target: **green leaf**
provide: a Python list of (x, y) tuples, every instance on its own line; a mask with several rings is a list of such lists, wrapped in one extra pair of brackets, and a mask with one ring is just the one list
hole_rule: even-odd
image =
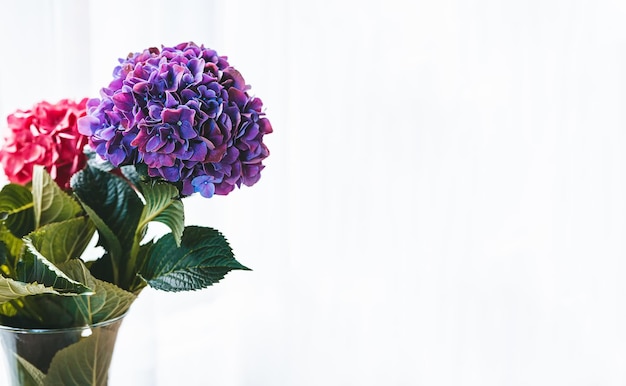
[[(118, 253), (132, 248), (139, 221), (143, 208), (143, 204), (139, 197), (127, 181), (113, 174), (88, 166), (73, 176), (71, 184), (75, 194), (84, 206), (90, 216), (97, 215), (93, 220), (99, 230), (103, 235), (106, 243), (105, 248), (117, 259), (121, 258)], [(113, 234), (118, 241), (121, 251), (109, 244), (114, 243)]]
[(92, 261), (86, 262), (86, 266), (87, 266), (91, 274), (96, 278), (113, 283), (115, 283), (115, 277), (113, 272), (113, 268), (110, 255), (107, 251), (101, 257), (96, 260)]
[(0, 268), (5, 276), (14, 277), (15, 275), (15, 270), (19, 256), (20, 256), (23, 248), (23, 240), (14, 236), (12, 232), (3, 224), (0, 224), (0, 243), (4, 245), (2, 252), (4, 256), (0, 264)]
[(60, 265), (59, 268), (72, 279), (84, 283), (94, 290), (94, 294), (87, 296), (74, 296), (69, 299), (76, 304), (77, 310), (81, 313), (85, 323), (92, 324), (112, 319), (122, 315), (127, 311), (137, 296), (110, 283), (94, 278), (87, 269), (82, 261), (78, 260), (73, 260)]
[(16, 237), (20, 238), (29, 233), (34, 229), (35, 223), (33, 205), (33, 197), (31, 191), (27, 188), (23, 186), (15, 184), (9, 184), (4, 186), (0, 192), (0, 220), (4, 220), (6, 226)]
[(19, 355), (15, 354), (17, 359), (18, 363), (24, 371), (20, 372), (28, 379), (23, 379), (24, 385), (44, 386), (45, 374), (35, 366)]
[(115, 318), (124, 314), (128, 311), (130, 307), (137, 297), (135, 294), (124, 290), (108, 282), (99, 280), (94, 278), (96, 293), (89, 297), (90, 316), (93, 323), (97, 323)]
[(103, 386), (107, 384), (108, 370), (111, 361), (116, 338), (118, 324), (106, 327), (94, 328), (91, 335), (59, 351), (54, 357), (52, 361), (47, 375), (44, 382), (44, 385), (56, 386), (60, 385), (67, 386), (83, 386), (87, 385), (96, 386)]
[(138, 171), (136, 165), (126, 165), (119, 168), (125, 178), (137, 188), (141, 192), (140, 182), (150, 180), (146, 176), (142, 176)]
[(170, 228), (174, 236), (175, 241), (179, 246), (184, 228), (184, 211), (183, 204), (179, 197), (179, 190), (173, 185), (166, 182), (151, 182), (147, 183), (140, 183), (141, 191), (146, 202), (139, 225), (139, 230), (152, 221), (157, 221), (162, 223)]
[(102, 159), (92, 148), (86, 147), (84, 153), (87, 158), (87, 162), (89, 166), (108, 172), (116, 168), (108, 161)]
[(82, 260), (78, 259), (74, 259), (63, 263), (58, 264), (58, 268), (69, 278), (77, 282), (82, 283), (90, 288), (95, 288), (95, 283), (93, 282), (93, 278)]
[(61, 294), (67, 295), (86, 294), (93, 293), (92, 289), (70, 278), (42, 255), (32, 244), (31, 239), (25, 239), (25, 250), (23, 258), (17, 268), (17, 277), (19, 281), (30, 283), (39, 283), (55, 289)]
[[(112, 260), (110, 256), (114, 256), (121, 259), (122, 253), (122, 247), (118, 238), (111, 228), (106, 223), (95, 211), (85, 204), (83, 202), (83, 207), (88, 216), (95, 225), (98, 231), (99, 237), (98, 244), (103, 246), (108, 252), (108, 261)], [(113, 263), (117, 262), (113, 259)]]
[[(65, 328), (75, 326), (82, 326), (93, 321), (88, 311), (84, 312), (81, 306), (89, 301), (90, 295), (97, 291), (96, 284), (93, 280), (83, 261), (79, 259), (72, 259), (57, 266), (60, 272), (67, 278), (94, 291), (81, 294), (71, 294), (57, 292), (53, 295), (44, 294), (34, 297), (22, 298), (19, 303), (11, 303), (9, 307), (5, 307), (2, 313), (8, 316), (11, 324), (33, 328)], [(57, 296), (59, 295), (74, 295), (72, 296)]]
[(13, 257), (11, 256), (7, 247), (5, 243), (0, 240), (0, 275), (7, 277), (11, 277), (12, 271), (13, 271), (14, 261)]
[(167, 234), (152, 245), (147, 253), (145, 265), (140, 272), (140, 276), (153, 288), (168, 291), (181, 291), (205, 288), (219, 281), (230, 271), (235, 269), (246, 270), (249, 269), (237, 262), (227, 241), (221, 233), (214, 229), (194, 226), (185, 227), (180, 246), (178, 248), (172, 234)]
[(54, 294), (58, 294), (58, 291), (51, 287), (36, 283), (29, 283), (17, 281), (10, 278), (0, 276), (0, 304), (4, 303), (27, 296), (42, 294), (47, 293)]
[(34, 207), (35, 223), (35, 228), (54, 222), (59, 222), (73, 218), (77, 216), (81, 213), (81, 207), (74, 199), (63, 191), (45, 170), (42, 166), (36, 165), (33, 170), (32, 186)]
[(33, 246), (44, 256), (50, 261), (55, 264), (61, 263), (73, 258), (79, 258), (87, 247), (91, 240), (95, 232), (95, 225), (86, 217), (76, 217), (62, 222), (52, 223), (44, 226), (33, 232), (28, 236), (32, 241)]

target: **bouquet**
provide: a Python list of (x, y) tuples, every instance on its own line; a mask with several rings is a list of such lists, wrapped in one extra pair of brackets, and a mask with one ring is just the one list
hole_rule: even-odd
[[(0, 325), (16, 328), (39, 329), (65, 329), (98, 324), (123, 316), (145, 286), (167, 291), (199, 290), (218, 282), (230, 271), (249, 269), (237, 261), (226, 239), (217, 229), (185, 225), (183, 199), (195, 193), (207, 198), (230, 193), (236, 187), (251, 186), (259, 180), (269, 150), (263, 142), (264, 135), (273, 132), (260, 99), (253, 96), (240, 73), (213, 50), (191, 43), (183, 43), (173, 47), (151, 48), (128, 56), (114, 69), (112, 82), (101, 90), (100, 98), (78, 101), (63, 100), (55, 104), (41, 102), (29, 110), (16, 112), (8, 117), (9, 132), (0, 153), (0, 162), (10, 182), (0, 192)], [(93, 378), (93, 374), (81, 366), (69, 370), (72, 374), (58, 375), (66, 365), (55, 365), (60, 355), (54, 355), (51, 362), (39, 367), (20, 357), (20, 365), (31, 379), (54, 379), (63, 384), (73, 384), (66, 379)], [(148, 227), (153, 221), (166, 225), (170, 232), (157, 239), (146, 238)], [(68, 364), (67, 357), (85, 358), (85, 351), (65, 353), (62, 363)], [(89, 257), (95, 239), (101, 254)]]

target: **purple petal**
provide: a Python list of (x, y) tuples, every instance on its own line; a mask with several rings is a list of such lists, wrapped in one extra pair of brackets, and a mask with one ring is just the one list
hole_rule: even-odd
[(188, 121), (184, 121), (180, 122), (180, 121), (176, 124), (180, 123), (180, 137), (184, 139), (190, 139), (194, 138), (198, 136), (197, 132), (196, 132)]
[(196, 142), (191, 145), (191, 147), (193, 151), (193, 157), (192, 155), (188, 160), (201, 162), (205, 161), (208, 151), (206, 144), (207, 143), (201, 142)]
[(149, 152), (153, 152), (159, 149), (163, 146), (163, 142), (161, 140), (158, 136), (153, 136), (147, 141), (146, 146), (146, 151)]
[(92, 116), (85, 116), (78, 119), (78, 130), (80, 134), (87, 136), (91, 136), (97, 129), (100, 124), (100, 120)]
[(165, 143), (165, 145), (159, 150), (164, 153), (172, 153), (175, 149), (175, 143), (170, 141), (170, 142)]
[(176, 167), (165, 167), (160, 169), (161, 175), (164, 178), (168, 181), (172, 182), (176, 182), (179, 181), (180, 173), (179, 174), (179, 169)]

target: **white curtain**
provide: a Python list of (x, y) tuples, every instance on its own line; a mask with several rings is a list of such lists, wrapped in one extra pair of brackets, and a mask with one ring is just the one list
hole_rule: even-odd
[(141, 295), (123, 324), (113, 365), (111, 385), (311, 385), (622, 385), (626, 383), (626, 160), (626, 2), (566, 0), (509, 2), (483, 0), (243, 1), (164, 1), (4, 0), (0, 5), (0, 112), (3, 116), (41, 100), (95, 96), (108, 81), (119, 57), (151, 46), (170, 45), (189, 40), (204, 44), (229, 57), (264, 103), (275, 132), (266, 138), (272, 153), (258, 185), (208, 200), (192, 197), (186, 204), (188, 222), (216, 227), (228, 237), (239, 260), (255, 271), (231, 273), (217, 286), (196, 293), (172, 294), (147, 290)]

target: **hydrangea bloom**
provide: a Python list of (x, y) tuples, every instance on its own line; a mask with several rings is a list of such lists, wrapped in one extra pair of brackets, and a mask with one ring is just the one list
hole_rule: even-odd
[(185, 196), (197, 192), (206, 197), (216, 194), (225, 195), (242, 184), (250, 186), (258, 181), (263, 167), (262, 161), (270, 154), (262, 136), (272, 132), (272, 128), (262, 109), (262, 101), (248, 94), (249, 89), (240, 73), (228, 63), (226, 57), (220, 56), (213, 50), (191, 43), (183, 43), (174, 47), (152, 48), (130, 55), (115, 68), (111, 84), (101, 90), (101, 98), (88, 101), (88, 115), (79, 121), (79, 132), (89, 137), (90, 144), (99, 155), (116, 166), (139, 164), (145, 164), (149, 177), (162, 178), (178, 185)]
[(87, 99), (77, 102), (65, 99), (53, 104), (44, 101), (35, 105), (29, 110), (19, 110), (8, 116), (7, 120), (9, 129), (0, 153), (0, 162), (9, 181), (20, 184), (31, 182), (34, 165), (43, 165), (51, 176), (62, 188), (69, 189), (69, 181), (71, 176), (85, 165), (86, 159), (83, 149), (88, 140), (78, 132), (77, 123), (78, 118), (85, 115)]

